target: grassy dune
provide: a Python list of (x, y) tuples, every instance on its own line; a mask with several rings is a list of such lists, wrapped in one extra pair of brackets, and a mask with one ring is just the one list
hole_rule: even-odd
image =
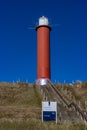
[(30, 119), (32, 118), (36, 118), (41, 119), (41, 102), (42, 98), (38, 91), (34, 85), (30, 85), (20, 84), (22, 83), (18, 84), (5, 84), (5, 82), (3, 86), (3, 84), (0, 84), (0, 119), (4, 118), (7, 119), (12, 119), (23, 120), (27, 119), (26, 120), (30, 118)]
[(39, 91), (34, 84), (20, 83), (13, 84), (11, 83), (0, 83), (0, 130), (59, 130), (87, 130), (87, 127), (82, 123), (73, 123), (69, 121), (61, 123), (60, 124), (59, 120), (57, 125), (55, 122), (46, 122), (42, 123), (41, 120), (41, 108), (42, 96)]
[(72, 124), (71, 122), (67, 122), (60, 124), (59, 122), (58, 124), (51, 122), (46, 122), (42, 123), (41, 121), (36, 119), (37, 120), (34, 119), (33, 121), (32, 119), (28, 121), (7, 121), (9, 120), (5, 121), (7, 120), (3, 121), (0, 121), (0, 130), (87, 130), (87, 127), (83, 124), (74, 124), (76, 123)]
[(80, 104), (81, 108), (85, 110), (86, 109), (85, 102), (86, 101), (87, 103), (87, 82), (84, 82), (79, 84), (75, 84), (72, 86), (71, 86), (67, 84), (54, 85), (61, 91), (61, 94), (62, 92), (66, 99), (68, 99), (70, 102), (75, 101), (79, 106)]

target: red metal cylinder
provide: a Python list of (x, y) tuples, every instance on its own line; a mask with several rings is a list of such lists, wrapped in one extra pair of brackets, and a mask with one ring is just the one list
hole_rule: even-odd
[(36, 28), (37, 32), (37, 79), (44, 78), (50, 79), (50, 30), (51, 28), (50, 27), (46, 25), (41, 25), (43, 26), (39, 26)]

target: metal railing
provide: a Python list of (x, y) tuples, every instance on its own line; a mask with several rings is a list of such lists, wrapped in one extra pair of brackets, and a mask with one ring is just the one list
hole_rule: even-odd
[(55, 91), (61, 99), (63, 102), (67, 107), (68, 108), (74, 108), (76, 112), (78, 112), (80, 116), (81, 116), (83, 120), (87, 122), (87, 114), (84, 113), (82, 109), (81, 111), (81, 109), (77, 104), (73, 102), (69, 103), (68, 102), (59, 91), (52, 83), (49, 79), (48, 83), (52, 89), (56, 90)]

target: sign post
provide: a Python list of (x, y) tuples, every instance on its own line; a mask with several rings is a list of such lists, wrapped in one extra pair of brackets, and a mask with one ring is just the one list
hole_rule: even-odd
[(45, 121), (56, 121), (57, 124), (57, 102), (53, 102), (47, 101), (46, 102), (42, 102), (42, 122)]

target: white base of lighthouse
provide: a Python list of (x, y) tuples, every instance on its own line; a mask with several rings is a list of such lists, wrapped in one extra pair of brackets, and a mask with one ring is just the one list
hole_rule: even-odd
[(39, 78), (41, 79), (37, 79), (36, 82), (37, 85), (43, 85), (41, 86), (46, 85), (48, 84), (48, 79), (44, 78)]

